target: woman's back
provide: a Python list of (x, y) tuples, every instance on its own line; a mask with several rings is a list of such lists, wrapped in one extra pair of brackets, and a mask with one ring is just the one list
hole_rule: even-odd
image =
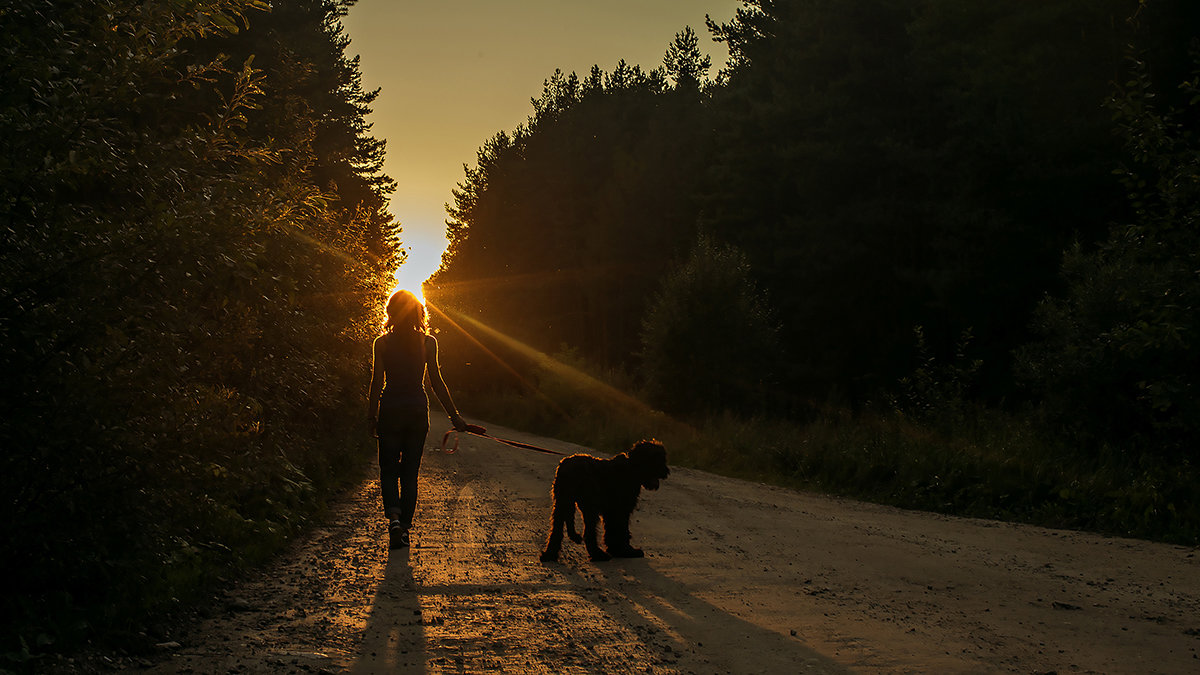
[(419, 405), (424, 409), (428, 404), (424, 388), (424, 380), (426, 369), (426, 335), (415, 331), (397, 329), (380, 336), (376, 341), (376, 358), (381, 358), (384, 371), (384, 386), (381, 399), (387, 405)]

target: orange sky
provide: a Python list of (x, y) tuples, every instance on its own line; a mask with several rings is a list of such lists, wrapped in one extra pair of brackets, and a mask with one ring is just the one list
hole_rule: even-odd
[(711, 42), (703, 20), (706, 13), (721, 23), (730, 20), (741, 0), (360, 0), (342, 21), (352, 41), (346, 53), (360, 56), (365, 89), (383, 88), (370, 117), (375, 137), (387, 139), (386, 172), (399, 183), (390, 208), (402, 225), (404, 244), (412, 248), (412, 273), (429, 274), (444, 247), (444, 204), (452, 200), (451, 189), (463, 179), (463, 163), (474, 165), (477, 149), (497, 131), (511, 131), (533, 111), (529, 100), (540, 95), (543, 82), (557, 69), (585, 75), (594, 64), (609, 72), (622, 58), (647, 70), (661, 66), (663, 55), (677, 32), (690, 25), (701, 38), (701, 48), (714, 59), (713, 76), (727, 54), (723, 45)]

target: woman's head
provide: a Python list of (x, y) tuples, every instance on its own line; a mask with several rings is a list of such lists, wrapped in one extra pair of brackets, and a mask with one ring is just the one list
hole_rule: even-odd
[(384, 332), (392, 332), (398, 329), (402, 331), (412, 330), (418, 333), (428, 333), (427, 315), (425, 307), (413, 293), (407, 290), (398, 290), (390, 296), (386, 306), (387, 319), (384, 325)]

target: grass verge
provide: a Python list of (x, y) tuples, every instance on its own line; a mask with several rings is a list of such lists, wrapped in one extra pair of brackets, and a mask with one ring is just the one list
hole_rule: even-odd
[[(719, 415), (689, 425), (647, 408), (599, 403), (584, 389), (543, 377), (537, 386), (549, 397), (530, 397), (511, 392), (474, 393), (464, 398), (465, 409), (495, 422), (566, 440), (615, 454), (640, 438), (656, 437), (667, 445), (672, 463), (728, 476), (907, 508), (1192, 545), (1200, 544), (1200, 500), (1196, 500), (1197, 470), (1189, 463), (1124, 453), (1117, 447), (1086, 455), (1044, 436), (1029, 419), (995, 410), (973, 409), (955, 415), (953, 421), (918, 421), (895, 411), (857, 413), (830, 408), (804, 421)], [(545, 398), (553, 398), (556, 410), (545, 405)]]

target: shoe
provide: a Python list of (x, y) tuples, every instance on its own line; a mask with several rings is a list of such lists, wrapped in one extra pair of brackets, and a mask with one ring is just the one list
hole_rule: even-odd
[(399, 521), (393, 521), (389, 526), (389, 549), (395, 549), (408, 547), (410, 543), (409, 533), (408, 530), (402, 527)]

